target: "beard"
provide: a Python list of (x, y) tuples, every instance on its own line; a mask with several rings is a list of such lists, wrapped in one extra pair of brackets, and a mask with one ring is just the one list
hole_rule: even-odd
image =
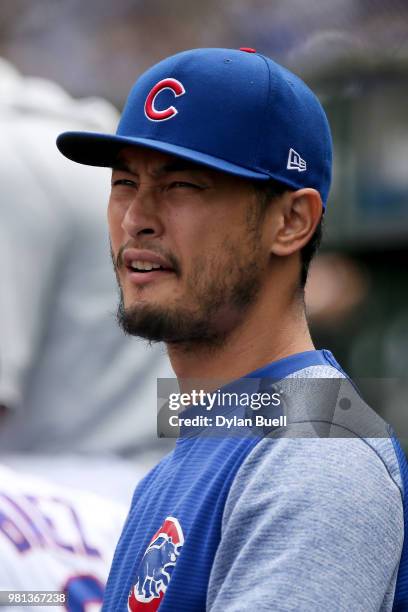
[[(252, 223), (252, 227), (247, 228), (246, 237), (237, 244), (226, 239), (220, 247), (218, 252), (211, 257), (203, 256), (195, 262), (186, 282), (185, 298), (179, 298), (169, 306), (140, 302), (132, 306), (125, 307), (123, 294), (116, 269), (120, 293), (117, 321), (122, 330), (128, 335), (141, 337), (152, 342), (163, 342), (183, 346), (188, 351), (199, 345), (214, 348), (222, 345), (226, 338), (243, 318), (248, 309), (255, 301), (261, 288), (265, 265), (261, 266), (259, 226)], [(176, 276), (181, 277), (179, 267)]]

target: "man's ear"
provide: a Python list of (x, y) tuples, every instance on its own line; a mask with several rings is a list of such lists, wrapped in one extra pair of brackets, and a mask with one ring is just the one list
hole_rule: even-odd
[(310, 188), (306, 188), (291, 192), (287, 192), (281, 202), (280, 219), (279, 229), (276, 233), (271, 249), (271, 253), (280, 256), (286, 256), (302, 249), (310, 240), (313, 235), (322, 215), (323, 207), (321, 197), (317, 190)]

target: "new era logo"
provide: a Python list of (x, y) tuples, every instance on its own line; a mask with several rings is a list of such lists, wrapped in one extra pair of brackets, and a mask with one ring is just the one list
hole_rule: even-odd
[(292, 170), (296, 170), (299, 172), (304, 172), (307, 168), (306, 162), (294, 149), (290, 148), (289, 153), (287, 164), (287, 169)]

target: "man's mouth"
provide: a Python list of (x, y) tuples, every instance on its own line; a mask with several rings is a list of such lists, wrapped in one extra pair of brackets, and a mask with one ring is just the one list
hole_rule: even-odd
[(135, 249), (127, 248), (123, 254), (123, 263), (129, 275), (129, 280), (134, 284), (143, 286), (153, 281), (165, 278), (176, 271), (166, 259), (157, 253), (144, 249)]
[(136, 261), (131, 261), (129, 265), (127, 266), (130, 270), (143, 273), (152, 271), (153, 270), (165, 270), (169, 271), (169, 270), (158, 264), (150, 262), (139, 260), (134, 260)]

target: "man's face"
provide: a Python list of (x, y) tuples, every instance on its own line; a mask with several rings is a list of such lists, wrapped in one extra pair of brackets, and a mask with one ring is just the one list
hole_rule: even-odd
[(211, 345), (219, 344), (243, 318), (247, 310), (256, 299), (268, 264), (268, 250), (262, 239), (263, 218), (253, 187), (248, 181), (148, 149), (129, 147), (121, 152), (120, 161), (112, 174), (112, 187), (108, 210), (112, 257), (121, 295), (118, 316), (119, 323), (126, 332), (155, 341), (190, 344), (199, 342)]

